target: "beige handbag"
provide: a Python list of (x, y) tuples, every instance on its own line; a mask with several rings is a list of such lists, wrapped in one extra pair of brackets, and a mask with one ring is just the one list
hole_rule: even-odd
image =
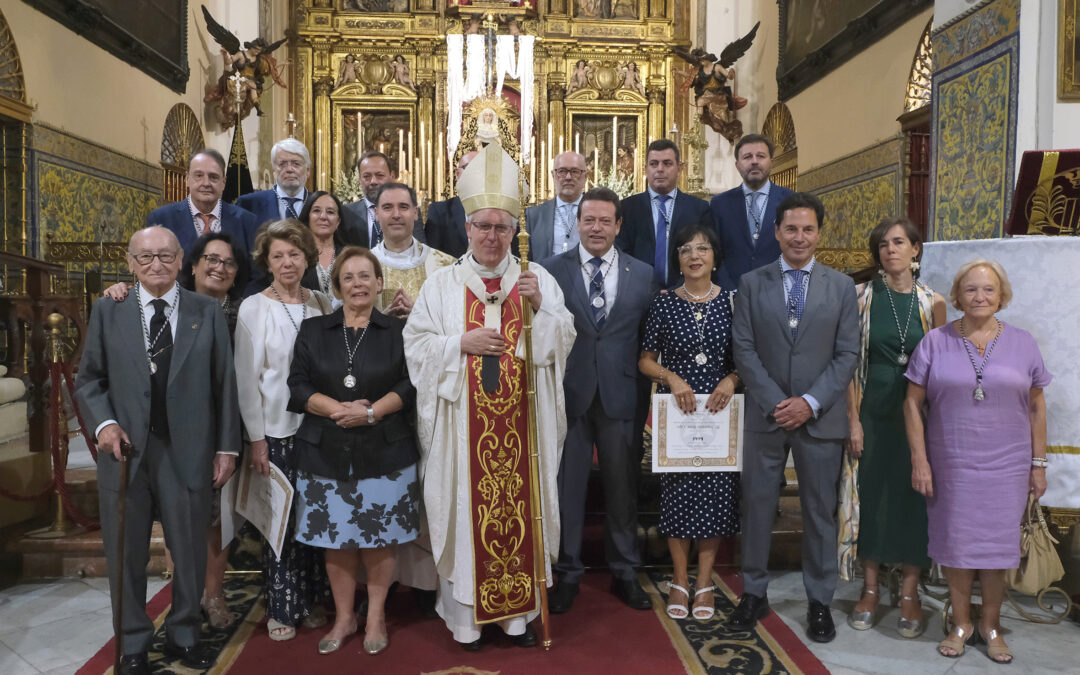
[(1021, 539), (1020, 543), (1021, 557), (1019, 568), (1005, 572), (1007, 583), (1013, 589), (1024, 594), (1035, 595), (1064, 576), (1064, 569), (1054, 545), (1058, 542), (1050, 533), (1041, 508), (1033, 493), (1029, 498), (1028, 505), (1021, 523)]

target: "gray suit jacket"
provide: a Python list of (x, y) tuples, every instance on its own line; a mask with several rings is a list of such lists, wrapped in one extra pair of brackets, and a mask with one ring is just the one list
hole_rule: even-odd
[[(175, 337), (166, 392), (173, 467), (190, 490), (209, 490), (216, 451), (241, 451), (241, 427), (231, 344), (226, 319), (216, 300), (181, 288)], [(75, 387), (77, 403), (91, 431), (108, 419), (116, 420), (130, 439), (136, 451), (128, 475), (133, 478), (147, 444), (150, 414), (150, 375), (139, 314), (137, 292), (132, 292), (121, 302), (100, 298), (93, 307)], [(98, 480), (102, 487), (115, 490), (119, 487), (120, 466), (110, 454), (100, 453), (98, 461)]]
[[(527, 208), (525, 214), (527, 231), (530, 235), (530, 260), (543, 261), (555, 254), (563, 253), (561, 246), (557, 249), (554, 245), (554, 232), (557, 200), (553, 198), (540, 204)], [(571, 223), (571, 227), (576, 227), (576, 221)]]
[(820, 416), (805, 423), (807, 432), (817, 439), (842, 439), (849, 433), (844, 395), (858, 362), (859, 340), (856, 297), (852, 279), (830, 268), (819, 262), (815, 263), (808, 285), (805, 309), (796, 339), (792, 340), (779, 263), (774, 262), (742, 275), (736, 300), (733, 330), (733, 352), (738, 372), (746, 387), (746, 429), (763, 433), (778, 428), (771, 411), (784, 399), (808, 394), (817, 400), (822, 409)]
[(638, 362), (643, 324), (652, 300), (658, 289), (652, 281), (652, 268), (620, 250), (618, 258), (619, 269), (618, 292), (602, 328), (597, 328), (581, 269), (578, 246), (547, 259), (541, 263), (554, 277), (563, 291), (567, 308), (573, 314), (577, 336), (567, 360), (564, 386), (567, 418), (584, 415), (594, 399), (598, 389), (606, 416), (615, 419), (633, 419), (637, 403)]

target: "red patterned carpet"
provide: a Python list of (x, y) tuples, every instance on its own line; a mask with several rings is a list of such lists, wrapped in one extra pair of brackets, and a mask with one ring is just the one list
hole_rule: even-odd
[[(363, 653), (360, 633), (348, 641), (340, 651), (326, 657), (317, 654), (317, 643), (327, 629), (301, 629), (294, 641), (273, 643), (266, 634), (262, 604), (256, 601), (256, 585), (230, 579), (229, 602), (246, 613), (246, 618), (235, 630), (206, 634), (205, 640), (219, 650), (218, 662), (210, 672), (237, 675), (267, 675), (271, 673), (341, 673), (374, 672), (390, 674), (471, 675), (493, 674), (508, 675), (543, 673), (593, 674), (606, 672), (663, 674), (686, 673), (828, 673), (825, 668), (775, 614), (770, 614), (754, 633), (728, 634), (722, 629), (722, 620), (738, 598), (739, 582), (733, 574), (715, 575), (724, 592), (717, 594), (718, 616), (708, 623), (669, 620), (662, 610), (666, 596), (666, 577), (656, 574), (642, 576), (643, 583), (655, 599), (653, 612), (630, 610), (607, 592), (607, 574), (587, 574), (572, 612), (551, 617), (552, 650), (523, 649), (512, 646), (496, 627), (484, 633), (488, 643), (481, 652), (467, 653), (454, 642), (440, 620), (424, 620), (408, 592), (398, 592), (391, 598), (388, 614), (390, 621), (390, 646), (377, 657)], [(79, 675), (96, 675), (111, 672), (112, 640), (78, 671)], [(161, 638), (160, 625), (168, 605), (170, 588), (166, 587), (150, 603), (147, 610), (160, 624), (155, 646)], [(155, 673), (188, 673), (193, 672), (170, 663), (151, 652)]]

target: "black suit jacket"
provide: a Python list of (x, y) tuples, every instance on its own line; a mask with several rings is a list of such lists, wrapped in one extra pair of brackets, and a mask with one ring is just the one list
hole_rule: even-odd
[[(343, 227), (349, 232), (350, 240), (363, 247), (370, 248), (370, 240), (367, 207), (365, 201), (362, 197), (359, 201), (345, 204), (341, 213), (341, 222), (339, 229)], [(413, 231), (414, 238), (423, 243), (427, 243), (424, 231), (423, 221), (418, 217), (414, 224)]]
[(425, 227), (426, 243), (437, 250), (444, 252), (456, 258), (461, 257), (467, 251), (469, 244), (465, 229), (465, 222), (466, 214), (459, 198), (456, 196), (446, 201), (434, 202), (429, 205)]
[[(320, 393), (339, 401), (367, 399), (373, 403), (390, 392), (396, 392), (405, 403), (402, 409), (385, 417), (375, 425), (343, 429), (329, 418), (307, 412), (294, 438), (299, 450), (298, 468), (317, 475), (339, 480), (382, 476), (415, 463), (419, 456), (414, 430), (409, 421), (415, 402), (415, 390), (410, 380), (405, 360), (402, 333), (405, 321), (372, 310), (368, 331), (356, 353), (352, 370), (348, 371), (342, 332), (344, 317), (343, 308), (329, 314), (307, 319), (302, 323), (296, 340), (289, 378), (290, 396), (288, 411), (305, 413), (306, 403), (313, 394)], [(343, 378), (350, 371), (356, 379), (356, 387), (352, 390), (345, 388)], [(349, 340), (352, 346), (358, 336), (352, 335)]]
[[(615, 243), (621, 250), (651, 266), (654, 264), (656, 240), (655, 225), (653, 220), (649, 192), (647, 191), (622, 199), (622, 211), (623, 223)], [(713, 224), (708, 202), (680, 191), (676, 195), (669, 231), (668, 241), (673, 240), (677, 231), (681, 228), (700, 223)], [(664, 286), (669, 287), (675, 285), (680, 277), (677, 257), (669, 255), (667, 280)]]

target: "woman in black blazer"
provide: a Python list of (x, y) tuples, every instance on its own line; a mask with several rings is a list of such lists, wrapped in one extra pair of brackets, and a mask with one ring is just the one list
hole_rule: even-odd
[(337, 612), (333, 628), (319, 644), (320, 654), (335, 652), (358, 627), (353, 608), (356, 574), (361, 563), (366, 567), (368, 603), (364, 648), (370, 655), (380, 653), (388, 644), (384, 610), (385, 599), (395, 567), (396, 545), (415, 540), (419, 532), (417, 462), (418, 452), (414, 431), (409, 420), (416, 396), (406, 366), (402, 337), (403, 320), (382, 314), (373, 307), (383, 282), (379, 260), (367, 249), (349, 245), (339, 253), (331, 273), (333, 286), (344, 305), (333, 313), (304, 321), (298, 334), (289, 379), (291, 411), (307, 413), (295, 437), (298, 460), (296, 538), (303, 543), (323, 548)]

